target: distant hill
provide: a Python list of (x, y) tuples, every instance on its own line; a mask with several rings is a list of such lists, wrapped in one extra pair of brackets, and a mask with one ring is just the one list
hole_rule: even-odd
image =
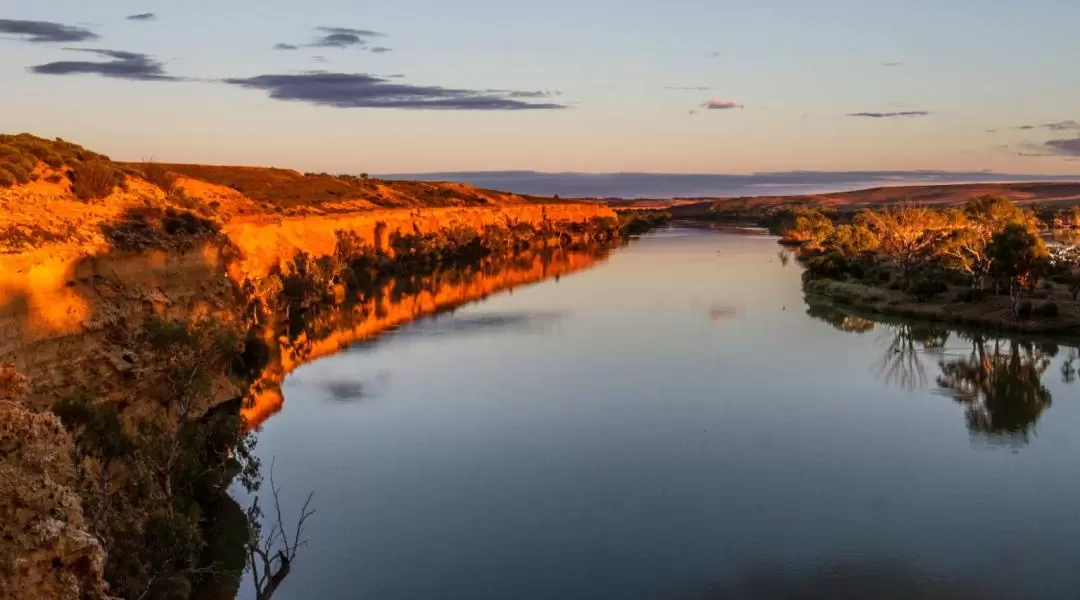
[(841, 210), (880, 206), (888, 203), (909, 202), (927, 205), (945, 206), (962, 204), (971, 198), (988, 195), (1002, 196), (1020, 204), (1080, 204), (1080, 181), (1074, 182), (1018, 183), (992, 183), (879, 187), (846, 192), (781, 196), (759, 196), (732, 198), (680, 198), (669, 200), (613, 200), (608, 203), (615, 208), (665, 208), (677, 217), (689, 218), (702, 216), (712, 211), (735, 212), (764, 212), (795, 205), (830, 206)]

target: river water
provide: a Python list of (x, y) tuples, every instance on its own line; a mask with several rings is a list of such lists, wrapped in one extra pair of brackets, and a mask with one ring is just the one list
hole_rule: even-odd
[(267, 472), (271, 460), (287, 520), (313, 491), (308, 539), (276, 599), (359, 598), (370, 600), (668, 598), (971, 598), (1062, 599), (1080, 597), (1080, 387), (1070, 384), (1073, 348), (1043, 340), (1012, 340), (900, 322), (876, 322), (804, 301), (798, 264), (779, 254), (774, 238), (669, 228), (644, 237), (591, 268), (497, 295), (447, 314), (418, 321), (294, 370), (283, 382), (284, 408), (261, 425), (257, 450)]

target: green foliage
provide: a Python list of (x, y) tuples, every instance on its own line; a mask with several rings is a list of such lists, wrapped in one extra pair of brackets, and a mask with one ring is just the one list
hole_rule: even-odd
[(853, 224), (846, 224), (838, 226), (822, 243), (823, 248), (840, 253), (845, 256), (852, 257), (874, 252), (880, 247), (880, 241), (871, 229), (862, 223), (857, 222)]
[(123, 426), (117, 406), (112, 403), (94, 403), (86, 395), (79, 394), (62, 399), (53, 405), (52, 410), (61, 420), (64, 425), (77, 441), (80, 446), (90, 446), (99, 450), (105, 458), (114, 458), (128, 455), (135, 450), (134, 441)]
[(834, 233), (834, 227), (833, 220), (820, 209), (799, 206), (793, 209), (783, 220), (781, 226), (781, 234), (786, 242), (808, 245), (819, 245)]
[(1008, 288), (1015, 301), (1021, 292), (1033, 290), (1038, 278), (1049, 261), (1049, 253), (1043, 240), (1021, 224), (1013, 223), (993, 235), (987, 247), (988, 258), (992, 261), (991, 274), (999, 284)]

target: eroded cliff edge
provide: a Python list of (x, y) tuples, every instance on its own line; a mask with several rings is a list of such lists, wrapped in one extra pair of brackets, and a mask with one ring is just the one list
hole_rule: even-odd
[[(218, 597), (233, 584), (244, 553), (218, 551), (224, 488), (240, 467), (234, 464), (242, 432), (281, 406), (275, 388), (294, 366), (403, 322), (505, 289), (585, 267), (601, 257), (619, 228), (613, 212), (600, 205), (548, 202), (485, 191), (476, 194), (450, 184), (424, 184), (411, 200), (408, 185), (363, 183), (402, 208), (380, 208), (370, 201), (293, 202), (283, 211), (232, 188), (171, 173), (162, 179), (131, 170), (102, 198), (77, 197), (72, 171), (37, 163), (37, 181), (0, 191), (0, 355), (4, 432), (0, 467), (18, 486), (4, 490), (0, 514), (12, 514), (0, 527), (0, 598), (189, 597)], [(162, 539), (179, 551), (157, 552)]]

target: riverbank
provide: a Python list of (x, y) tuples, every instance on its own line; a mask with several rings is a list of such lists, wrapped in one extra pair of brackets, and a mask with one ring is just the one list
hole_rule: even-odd
[[(250, 412), (267, 385), (333, 335), (337, 321), (320, 317), (347, 311), (353, 322), (386, 316), (387, 306), (415, 294), (417, 300), (385, 322), (401, 323), (432, 310), (583, 265), (543, 259), (550, 252), (617, 242), (624, 226), (605, 205), (554, 202), (449, 184), (393, 182), (246, 168), (169, 169), (159, 165), (124, 165), (75, 147), (14, 135), (0, 141), (15, 144), (32, 171), (27, 181), (0, 190), (0, 396), (10, 429), (1, 473), (20, 474), (17, 487), (0, 487), (2, 510), (23, 506), (0, 526), (0, 597), (7, 586), (38, 590), (40, 597), (103, 597), (104, 591), (120, 597), (224, 597), (238, 579), (236, 544), (248, 541), (232, 526), (218, 527), (238, 511), (222, 492), (235, 480), (258, 484), (258, 463), (251, 461)], [(448, 282), (439, 274), (450, 264), (491, 272), (493, 256), (509, 261), (527, 254), (531, 265), (500, 281)], [(111, 178), (97, 191), (78, 187), (94, 170), (108, 170)], [(20, 501), (30, 493), (64, 501)], [(449, 291), (426, 301), (444, 283)], [(57, 455), (39, 456), (45, 446)]]
[(918, 300), (905, 292), (853, 282), (824, 279), (809, 279), (804, 281), (804, 290), (808, 296), (861, 310), (869, 313), (979, 328), (1003, 332), (1080, 337), (1080, 303), (1058, 295), (1052, 300), (1040, 300), (1028, 301), (1028, 317), (1013, 317), (1011, 298), (1004, 296), (988, 296), (976, 302), (965, 302), (943, 295), (936, 299)]

